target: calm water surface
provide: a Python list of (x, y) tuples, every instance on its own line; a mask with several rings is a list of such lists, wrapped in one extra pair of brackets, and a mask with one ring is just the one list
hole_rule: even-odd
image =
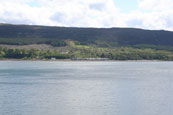
[(36, 62), (28, 61), (0, 61), (0, 115), (173, 115), (173, 62), (44, 62), (40, 61)]

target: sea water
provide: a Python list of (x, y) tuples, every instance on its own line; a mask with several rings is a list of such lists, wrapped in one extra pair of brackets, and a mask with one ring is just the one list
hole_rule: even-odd
[(97, 62), (75, 61), (70, 62), (56, 61), (0, 61), (0, 115), (173, 115), (173, 62), (109, 62), (103, 61)]

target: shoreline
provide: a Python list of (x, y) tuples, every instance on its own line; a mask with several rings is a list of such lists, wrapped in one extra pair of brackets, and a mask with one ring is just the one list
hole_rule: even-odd
[(29, 60), (21, 59), (0, 59), (0, 61), (34, 61), (32, 62), (36, 61), (51, 62), (173, 62), (173, 61), (169, 60), (78, 60), (64, 59), (51, 60), (43, 59), (44, 60), (40, 59), (27, 59)]

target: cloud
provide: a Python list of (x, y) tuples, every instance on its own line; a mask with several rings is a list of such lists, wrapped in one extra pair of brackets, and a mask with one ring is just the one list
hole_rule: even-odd
[(156, 29), (160, 29), (173, 30), (173, 8), (172, 10), (173, 4), (171, 4), (172, 0), (138, 0), (139, 7), (142, 11), (143, 10), (148, 12), (140, 12), (144, 15), (142, 15), (143, 21), (143, 27), (147, 28)]
[(55, 0), (2, 0), (0, 3), (0, 22), (8, 23), (21, 24), (47, 25), (54, 26), (62, 26), (85, 27), (133, 27), (149, 29), (160, 29), (173, 30), (173, 12), (172, 7), (171, 0), (138, 0), (138, 4), (139, 8), (137, 10), (128, 12), (129, 13), (124, 13), (120, 12), (120, 8), (114, 3), (114, 0), (69, 0)]
[(173, 4), (171, 4), (172, 2), (172, 0), (138, 0), (139, 6), (141, 8), (150, 10), (159, 11), (168, 10), (172, 10), (173, 6)]
[(96, 4), (90, 4), (89, 7), (91, 9), (99, 10), (100, 11), (104, 10), (105, 6), (103, 3), (96, 3), (98, 4), (94, 3)]

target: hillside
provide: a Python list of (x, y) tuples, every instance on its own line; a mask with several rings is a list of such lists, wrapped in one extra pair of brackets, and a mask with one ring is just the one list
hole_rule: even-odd
[(100, 59), (123, 60), (173, 60), (173, 32), (169, 31), (157, 30), (159, 31), (153, 30), (147, 30), (131, 28), (85, 28), (63, 27), (58, 27), (38, 26), (20, 25), (0, 24), (0, 59), (49, 59), (53, 58), (60, 59), (84, 59), (93, 58)]
[(159, 31), (153, 30), (146, 30), (130, 28), (88, 28), (58, 27), (39, 26), (19, 25), (1, 24), (0, 27), (0, 44), (13, 44), (18, 45), (33, 44), (37, 43), (42, 44), (42, 43), (57, 46), (63, 46), (67, 44), (63, 41), (66, 40), (70, 40), (74, 41), (79, 44), (84, 44), (86, 45), (93, 44), (107, 47), (108, 46), (133, 46), (135, 45), (144, 44), (162, 46), (173, 46), (173, 32), (160, 30)]

